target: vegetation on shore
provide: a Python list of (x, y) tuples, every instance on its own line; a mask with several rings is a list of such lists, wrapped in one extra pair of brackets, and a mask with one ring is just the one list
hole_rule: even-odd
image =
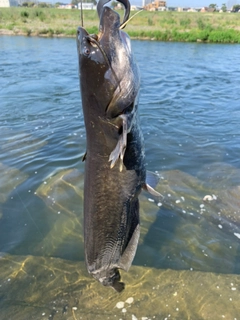
[[(220, 43), (240, 43), (240, 13), (222, 13), (160, 12), (155, 12), (143, 11), (131, 20), (125, 29), (132, 38), (157, 40), (164, 41), (185, 41), (194, 42), (198, 41)], [(76, 32), (77, 28), (80, 24), (80, 10), (71, 10), (51, 8), (40, 8), (12, 7), (10, 8), (0, 8), (0, 34), (28, 35), (47, 36), (76, 36)], [(84, 13), (84, 27), (91, 33), (98, 33), (99, 19), (95, 10), (86, 10)], [(124, 14), (120, 9), (119, 14)]]

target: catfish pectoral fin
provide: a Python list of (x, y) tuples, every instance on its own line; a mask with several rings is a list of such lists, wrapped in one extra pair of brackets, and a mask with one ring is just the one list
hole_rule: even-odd
[(152, 172), (148, 171), (146, 173), (146, 182), (142, 189), (144, 189), (152, 195), (159, 198), (164, 198), (164, 196), (162, 195), (154, 189), (157, 185), (158, 184), (160, 179), (158, 175)]
[(157, 174), (148, 170), (146, 172), (146, 184), (150, 185), (153, 188), (155, 188), (159, 182), (160, 178)]
[(146, 183), (143, 187), (144, 189), (152, 195), (156, 197), (164, 198), (164, 196), (158, 192), (153, 188), (149, 185), (147, 184)]
[(115, 165), (118, 159), (120, 158), (120, 172), (122, 171), (123, 167), (123, 160), (127, 144), (127, 115), (121, 115), (118, 117), (122, 119), (122, 133), (120, 136), (116, 146), (109, 156), (109, 160), (111, 163), (110, 168), (112, 169)]
[(120, 172), (122, 171), (123, 167), (123, 159), (126, 147), (125, 148), (124, 143), (122, 137), (120, 137), (118, 142), (115, 148), (111, 153), (109, 157), (109, 161), (111, 162), (110, 166), (111, 170), (115, 165), (118, 159), (120, 158), (120, 169), (119, 167)]

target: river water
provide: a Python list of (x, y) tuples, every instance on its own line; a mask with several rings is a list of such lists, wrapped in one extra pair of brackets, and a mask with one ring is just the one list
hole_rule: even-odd
[(144, 41), (132, 41), (132, 45), (141, 73), (140, 117), (144, 136), (148, 170), (157, 172), (161, 178), (157, 190), (164, 195), (164, 201), (156, 204), (147, 193), (140, 196), (141, 213), (141, 236), (137, 253), (129, 273), (121, 272), (127, 289), (120, 295), (107, 288), (103, 288), (87, 274), (84, 264), (82, 214), (84, 164), (81, 159), (85, 152), (85, 133), (79, 88), (76, 44), (74, 39), (60, 39), (0, 36), (0, 43), (0, 152), (0, 319), (195, 319), (240, 319), (240, 246), (240, 113), (239, 109), (240, 101), (240, 46), (193, 43), (171, 43)]

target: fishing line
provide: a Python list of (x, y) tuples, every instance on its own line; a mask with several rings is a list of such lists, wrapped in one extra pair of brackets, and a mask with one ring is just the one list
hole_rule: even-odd
[(80, 17), (82, 26), (83, 28), (83, 11), (82, 4), (82, 0), (81, 0), (80, 5), (81, 3), (81, 7), (80, 12), (81, 10)]
[(15, 190), (22, 204), (29, 216), (36, 228), (39, 232), (41, 235), (43, 239), (44, 237), (42, 233), (34, 220), (31, 215), (28, 209), (24, 203), (17, 190)]
[(133, 19), (136, 15), (143, 11), (143, 9), (142, 9), (137, 12), (126, 21), (121, 25), (119, 29), (123, 29), (127, 24), (127, 23)]

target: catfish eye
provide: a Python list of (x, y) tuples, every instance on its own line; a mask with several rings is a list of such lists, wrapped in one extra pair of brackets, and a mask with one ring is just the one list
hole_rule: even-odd
[(84, 55), (88, 56), (90, 54), (90, 50), (89, 49), (85, 47), (83, 51)]

